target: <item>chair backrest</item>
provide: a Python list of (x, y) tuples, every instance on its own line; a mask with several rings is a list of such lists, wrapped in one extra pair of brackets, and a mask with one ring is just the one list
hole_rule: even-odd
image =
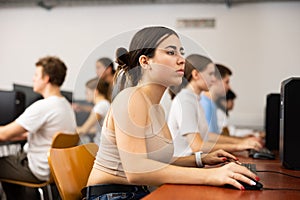
[(73, 147), (78, 145), (80, 139), (79, 134), (75, 133), (74, 134), (70, 133), (57, 132), (53, 137), (52, 143), (51, 146), (53, 148), (64, 148)]
[(68, 148), (50, 148), (48, 156), (48, 160), (51, 172), (62, 199), (65, 200), (72, 200), (81, 199), (81, 189), (86, 186), (88, 178), (94, 162), (96, 154), (98, 150), (98, 145), (94, 143), (88, 143), (77, 146)]

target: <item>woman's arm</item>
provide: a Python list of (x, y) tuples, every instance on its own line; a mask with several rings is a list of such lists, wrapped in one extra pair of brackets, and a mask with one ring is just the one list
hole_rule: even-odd
[[(260, 140), (255, 137), (242, 138), (227, 136), (220, 135), (215, 133), (209, 133), (209, 141), (217, 144), (225, 150), (227, 150), (231, 152), (236, 151), (241, 151), (245, 150), (250, 149), (260, 150), (262, 147)], [(224, 147), (225, 145), (225, 149)]]
[[(201, 156), (201, 162), (203, 165), (214, 165), (226, 162), (232, 160), (237, 160), (237, 158), (231, 154), (223, 150), (220, 149), (207, 154), (206, 153), (202, 153)], [(171, 163), (174, 165), (189, 167), (197, 167), (196, 163), (196, 159), (195, 155), (190, 155), (192, 156), (178, 157), (172, 159), (175, 160)]]
[(230, 163), (221, 167), (208, 169), (195, 168), (195, 160), (192, 155), (188, 158), (184, 158), (186, 163), (189, 162), (192, 167), (181, 167), (170, 164), (158, 162), (147, 158), (145, 142), (141, 139), (132, 138), (125, 133), (121, 133), (123, 131), (117, 130), (115, 131), (118, 132), (117, 141), (120, 151), (121, 158), (128, 182), (132, 184), (151, 185), (159, 185), (167, 183), (182, 184), (198, 184), (219, 186), (226, 184), (230, 184), (239, 189), (243, 189), (242, 185), (237, 180), (251, 184), (251, 180), (249, 178), (256, 179), (255, 175), (244, 167), (234, 163)]
[[(255, 179), (257, 177), (244, 167), (231, 163), (219, 168), (206, 169), (202, 169), (191, 167), (181, 167), (170, 164), (157, 161), (148, 158), (148, 150), (146, 145), (145, 132), (150, 123), (148, 113), (148, 108), (142, 96), (137, 94), (137, 96), (133, 95), (129, 101), (129, 108), (125, 108), (119, 107), (113, 111), (114, 115), (114, 124), (117, 144), (121, 160), (127, 179), (131, 184), (154, 185), (160, 185), (166, 183), (189, 184), (221, 185), (226, 184), (231, 184), (240, 189), (243, 187), (237, 180), (243, 181), (251, 185), (251, 180), (245, 176)], [(190, 163), (195, 159), (189, 158)], [(162, 133), (162, 135), (169, 134), (171, 133)], [(161, 129), (165, 131), (169, 129)]]
[(86, 120), (82, 126), (78, 127), (77, 128), (77, 132), (80, 134), (85, 134), (89, 133), (90, 130), (95, 126), (97, 121), (97, 117), (95, 113), (92, 111), (89, 116), (87, 120)]

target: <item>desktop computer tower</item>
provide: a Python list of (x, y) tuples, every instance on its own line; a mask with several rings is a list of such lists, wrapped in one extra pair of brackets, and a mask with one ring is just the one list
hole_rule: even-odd
[(15, 91), (0, 91), (0, 125), (5, 125), (13, 121), (21, 114), (22, 114), (25, 109), (25, 97), (24, 93)]
[(289, 169), (300, 170), (300, 158), (299, 154), (300, 150), (300, 77), (293, 77), (282, 81), (281, 86), (281, 100), (280, 105), (281, 103), (280, 114), (280, 156), (282, 163), (284, 167)]
[(265, 122), (265, 134), (266, 132), (265, 141), (265, 146), (270, 150), (279, 150), (279, 145), (280, 125), (280, 93), (271, 93), (266, 96)]

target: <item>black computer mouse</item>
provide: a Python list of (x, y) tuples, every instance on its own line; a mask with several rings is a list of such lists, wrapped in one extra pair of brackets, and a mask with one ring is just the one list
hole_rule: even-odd
[(238, 181), (244, 186), (245, 190), (261, 190), (263, 188), (263, 184), (260, 183), (260, 182), (253, 180), (256, 184), (257, 185), (250, 185), (244, 182)]
[(255, 153), (254, 153), (252, 157), (258, 159), (268, 159), (272, 160), (275, 159), (275, 155), (274, 154), (270, 154), (261, 152), (257, 152)]
[[(257, 185), (250, 185), (244, 182), (240, 181), (237, 181), (244, 186), (245, 190), (261, 190), (263, 188), (263, 184), (257, 181), (253, 180), (256, 184)], [(237, 189), (237, 188), (231, 185), (227, 184), (225, 186), (226, 188)]]

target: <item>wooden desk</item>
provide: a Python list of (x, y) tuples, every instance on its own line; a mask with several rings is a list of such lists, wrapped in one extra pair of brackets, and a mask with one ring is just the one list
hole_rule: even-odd
[[(296, 199), (300, 199), (300, 179), (291, 177), (276, 173), (262, 172), (258, 172), (258, 176), (260, 177), (260, 181), (264, 186), (264, 188), (293, 188), (298, 190), (269, 190), (265, 189), (260, 191), (247, 190), (243, 191), (232, 189), (227, 188), (210, 186), (192, 185), (184, 185), (166, 184), (160, 187), (156, 190), (142, 199), (144, 200), (197, 200), (201, 199), (208, 200), (213, 199), (232, 200), (236, 199), (247, 200), (247, 199), (251, 200), (264, 199), (269, 200)], [(280, 160), (260, 160), (249, 158), (243, 157), (239, 157), (240, 161), (244, 163), (255, 163), (257, 171), (266, 170), (277, 171), (289, 174), (296, 176), (300, 176), (300, 171), (296, 171), (285, 169), (281, 166)]]

